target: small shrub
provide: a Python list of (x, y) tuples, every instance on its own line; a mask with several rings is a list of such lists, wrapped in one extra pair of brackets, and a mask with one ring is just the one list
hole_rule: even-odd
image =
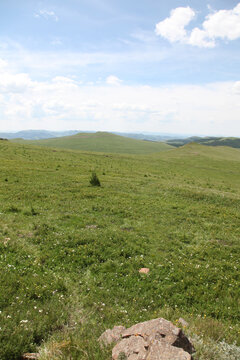
[(14, 213), (19, 213), (21, 210), (17, 208), (18, 207), (11, 205), (13, 206), (10, 206), (7, 210), (7, 212)]
[(33, 216), (38, 215), (38, 211), (37, 213), (36, 211), (32, 206), (31, 208), (31, 215)]
[(37, 213), (36, 211), (32, 206), (30, 211), (25, 211), (24, 214), (25, 215), (29, 216), (33, 216), (38, 215), (38, 211)]
[(100, 181), (95, 172), (92, 172), (92, 174), (90, 180), (90, 184), (93, 186), (101, 186)]

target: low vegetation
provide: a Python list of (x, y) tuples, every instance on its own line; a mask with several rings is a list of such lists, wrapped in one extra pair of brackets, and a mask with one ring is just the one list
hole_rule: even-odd
[(97, 172), (92, 172), (92, 174), (90, 180), (90, 184), (93, 186), (101, 186), (100, 181), (96, 173)]
[[(196, 360), (238, 359), (240, 334), (239, 319), (239, 266), (240, 188), (240, 151), (236, 149), (206, 147), (196, 144), (190, 144), (181, 148), (147, 156), (89, 153), (42, 148), (0, 141), (0, 288), (0, 360), (19, 360), (24, 352), (39, 351), (41, 360), (68, 359), (110, 359), (110, 349), (100, 349), (97, 339), (105, 329), (120, 324), (127, 326), (161, 316), (178, 324), (177, 320), (181, 315), (191, 324), (185, 331), (194, 338), (197, 350)], [(92, 168), (101, 179), (101, 186), (90, 186)], [(143, 267), (149, 267), (149, 274), (139, 274), (138, 270)]]
[(95, 133), (80, 133), (76, 135), (50, 139), (38, 140), (28, 140), (16, 139), (15, 141), (19, 143), (36, 145), (40, 146), (44, 146), (56, 148), (61, 148), (75, 150), (89, 151), (110, 153), (141, 154), (149, 154), (157, 152), (169, 150), (173, 147), (165, 143), (148, 141), (133, 139), (105, 132), (97, 132)]

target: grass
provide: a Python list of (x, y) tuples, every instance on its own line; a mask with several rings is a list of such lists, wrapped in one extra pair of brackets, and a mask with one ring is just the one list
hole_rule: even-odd
[(196, 142), (203, 145), (212, 146), (226, 146), (236, 148), (240, 148), (240, 138), (232, 137), (194, 137), (196, 136), (188, 138), (182, 139), (175, 139), (169, 140), (166, 142), (170, 145), (178, 147), (187, 144), (187, 143)]
[(140, 140), (133, 139), (109, 133), (105, 132), (98, 132), (96, 133), (80, 133), (76, 135), (70, 136), (66, 136), (58, 138), (54, 138), (41, 140), (22, 140), (16, 139), (15, 141), (19, 143), (30, 144), (34, 145), (51, 147), (56, 148), (62, 148), (76, 150), (89, 151), (111, 153), (141, 154), (150, 154), (156, 152), (164, 151), (168, 150), (173, 147), (165, 143), (159, 142), (155, 142)]
[[(1, 271), (0, 314), (0, 360), (19, 359), (24, 352), (39, 351), (41, 360), (51, 359), (110, 359), (110, 349), (100, 349), (97, 339), (105, 329), (120, 324), (129, 326), (137, 322), (162, 316), (174, 322), (181, 316), (189, 322), (190, 326), (186, 331), (195, 338), (198, 359), (219, 360), (222, 352), (226, 358), (237, 359), (240, 332), (239, 323), (239, 285), (240, 167), (240, 151), (236, 149), (208, 147), (193, 144), (174, 150), (146, 156), (89, 153), (76, 151), (55, 150), (0, 141), (0, 267)], [(93, 171), (98, 175), (102, 187), (93, 187), (88, 183)], [(140, 267), (150, 267), (149, 275), (139, 274)], [(217, 351), (212, 351), (211, 343)]]

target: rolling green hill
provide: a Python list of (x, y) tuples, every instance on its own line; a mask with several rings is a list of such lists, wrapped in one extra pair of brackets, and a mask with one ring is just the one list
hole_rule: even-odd
[(207, 161), (209, 159), (216, 160), (218, 159), (222, 161), (228, 160), (235, 161), (240, 161), (240, 149), (226, 146), (211, 146), (210, 148), (204, 145), (192, 142), (183, 146), (176, 149), (176, 148), (171, 151), (161, 155), (161, 156), (169, 159), (173, 158), (177, 159), (184, 159), (186, 156), (189, 162), (192, 158), (197, 164), (199, 160)]
[(99, 132), (95, 133), (80, 133), (76, 135), (50, 139), (38, 140), (34, 141), (30, 140), (29, 141), (16, 139), (15, 141), (22, 143), (35, 145), (40, 146), (45, 146), (49, 147), (70, 149), (74, 150), (91, 151), (97, 152), (118, 153), (141, 154), (146, 154), (163, 151), (171, 149), (171, 146), (165, 143), (140, 140), (133, 139), (109, 133), (105, 132)]
[(232, 137), (188, 137), (190, 138), (180, 139), (175, 139), (169, 140), (166, 142), (170, 145), (178, 147), (186, 144), (191, 142), (195, 142), (203, 145), (212, 146), (226, 146), (236, 148), (240, 148), (240, 138)]
[[(239, 359), (239, 349), (234, 343), (240, 344), (239, 299), (239, 266), (240, 190), (240, 150), (226, 147), (208, 147), (193, 143), (180, 148), (148, 155), (106, 154), (40, 147), (19, 144), (8, 141), (0, 141), (0, 345), (0, 360), (19, 360), (24, 352), (39, 352), (41, 360), (65, 359), (80, 360), (105, 360), (111, 358), (111, 350), (100, 348), (97, 339), (105, 329), (118, 325), (128, 326), (141, 321), (163, 317), (176, 323), (180, 316), (189, 322), (189, 327), (183, 330), (192, 338), (197, 351), (196, 358), (202, 360)], [(101, 187), (91, 186), (89, 182), (93, 169), (101, 182)], [(149, 275), (139, 274), (140, 267), (149, 267)]]

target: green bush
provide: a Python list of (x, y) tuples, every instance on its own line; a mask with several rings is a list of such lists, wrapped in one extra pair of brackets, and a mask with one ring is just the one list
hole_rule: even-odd
[(93, 186), (101, 186), (100, 181), (96, 174), (96, 172), (92, 172), (92, 174), (90, 180), (90, 184)]

